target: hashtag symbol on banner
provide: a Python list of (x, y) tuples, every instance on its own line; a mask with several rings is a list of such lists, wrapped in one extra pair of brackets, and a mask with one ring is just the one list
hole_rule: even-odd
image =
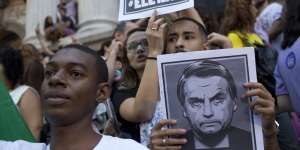
[(130, 0), (128, 4), (129, 7), (133, 7), (133, 0)]

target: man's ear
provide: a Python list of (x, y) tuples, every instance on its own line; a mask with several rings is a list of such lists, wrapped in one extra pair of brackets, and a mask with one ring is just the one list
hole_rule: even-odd
[(235, 112), (237, 109), (238, 108), (237, 103), (237, 98), (235, 98), (233, 102), (234, 107), (233, 105), (233, 111)]
[(183, 116), (186, 118), (188, 118), (188, 114), (184, 106), (183, 107), (182, 111), (183, 109)]
[(184, 110), (183, 115), (186, 119), (187, 117), (187, 115), (185, 111)]
[(97, 97), (96, 101), (100, 103), (101, 103), (106, 100), (109, 96), (110, 94), (110, 90), (111, 92), (109, 84), (106, 82), (101, 82), (103, 83), (99, 83), (97, 93)]

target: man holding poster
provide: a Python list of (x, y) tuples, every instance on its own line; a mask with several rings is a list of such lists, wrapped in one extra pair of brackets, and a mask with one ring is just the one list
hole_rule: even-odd
[[(155, 19), (155, 16), (150, 19), (147, 30), (149, 43), (149, 57), (155, 58), (157, 54), (161, 54), (164, 50), (168, 53), (195, 51), (210, 49), (216, 44), (222, 48), (231, 48), (231, 43), (226, 42), (229, 40), (221, 36), (214, 33), (207, 36), (203, 22), (200, 22), (198, 13), (196, 16), (184, 16), (174, 21), (167, 34), (164, 34), (164, 25), (162, 19)], [(259, 83), (244, 83), (244, 89), (252, 89), (242, 93), (245, 99), (247, 97), (257, 96), (257, 101), (250, 102), (250, 108), (256, 112), (262, 115), (264, 134), (265, 150), (274, 150), (278, 148), (278, 145), (276, 137), (276, 129), (274, 121), (274, 99), (264, 87)], [(187, 130), (183, 128), (175, 128), (179, 120), (161, 120), (152, 130), (150, 141), (151, 148), (156, 150), (165, 149), (182, 149), (185, 144), (189, 142), (189, 139), (183, 137), (187, 134)], [(148, 68), (156, 69), (157, 66), (153, 63), (150, 63), (153, 65)], [(164, 49), (164, 43), (161, 43), (166, 40), (166, 49)], [(169, 125), (170, 129), (164, 129), (162, 128)], [(194, 14), (189, 12), (185, 14)], [(150, 59), (154, 62), (156, 59)], [(157, 71), (148, 71), (151, 73)], [(172, 87), (172, 85), (168, 85), (168, 87)], [(232, 142), (238, 142), (237, 140)], [(164, 88), (160, 86), (161, 89)]]

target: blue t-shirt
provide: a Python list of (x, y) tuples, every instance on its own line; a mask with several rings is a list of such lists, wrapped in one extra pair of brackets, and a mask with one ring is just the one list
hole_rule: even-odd
[(274, 72), (274, 76), (276, 80), (276, 93), (278, 96), (281, 95), (289, 95), (290, 99), (290, 100), (295, 111), (299, 114), (300, 114), (300, 36), (294, 43), (292, 46), (284, 50), (279, 51), (279, 54), (276, 68)]

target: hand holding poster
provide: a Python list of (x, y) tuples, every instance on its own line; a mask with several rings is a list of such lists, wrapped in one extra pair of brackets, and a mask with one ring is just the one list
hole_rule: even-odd
[(215, 50), (172, 54), (166, 55), (162, 55), (158, 57), (158, 72), (159, 76), (161, 100), (165, 105), (167, 118), (177, 120), (176, 128), (183, 128), (187, 130), (186, 137), (188, 142), (183, 146), (183, 150), (198, 150), (227, 149), (260, 150), (264, 150), (261, 122), (260, 118), (251, 111), (249, 105), (253, 98), (241, 98), (243, 94), (248, 90), (243, 87), (243, 83), (252, 82), (257, 82), (256, 73), (254, 48), (241, 48), (239, 49)]
[(165, 14), (174, 12), (193, 7), (194, 5), (194, 0), (120, 0), (119, 13), (119, 21), (137, 19), (149, 17), (151, 16), (154, 10), (157, 10), (160, 14)]

